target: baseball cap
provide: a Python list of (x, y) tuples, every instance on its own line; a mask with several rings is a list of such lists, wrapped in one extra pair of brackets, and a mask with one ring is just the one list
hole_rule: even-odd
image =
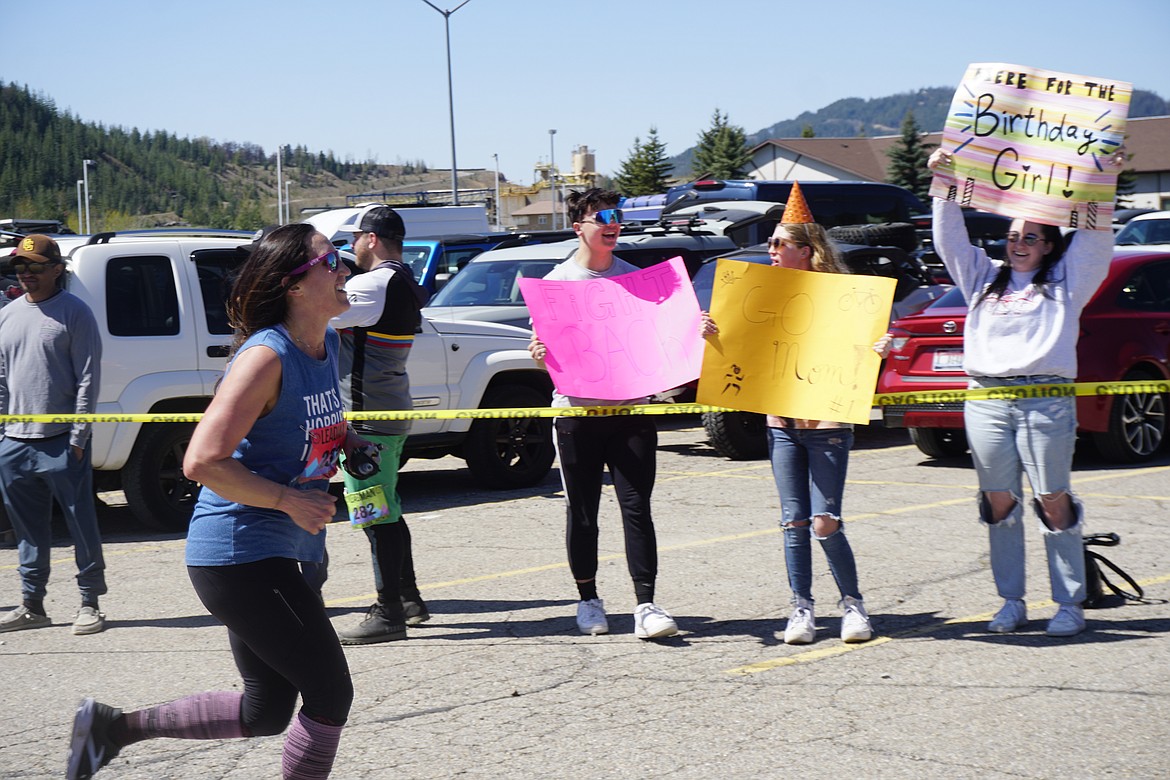
[(270, 224), (255, 232), (250, 243), (237, 247), (242, 251), (249, 254), (257, 248), (258, 248), (263, 239), (281, 226), (276, 224)]
[(41, 234), (32, 234), (20, 239), (15, 250), (11, 253), (12, 257), (22, 257), (34, 262), (49, 263), (59, 263), (63, 261), (58, 244), (49, 236)]
[(405, 237), (405, 227), (402, 219), (391, 207), (380, 204), (374, 204), (366, 207), (355, 216), (353, 220), (339, 227), (338, 232), (359, 233), (370, 232), (382, 237), (401, 240)]

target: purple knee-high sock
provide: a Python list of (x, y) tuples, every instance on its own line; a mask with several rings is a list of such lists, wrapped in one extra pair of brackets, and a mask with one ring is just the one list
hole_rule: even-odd
[(237, 738), (245, 736), (240, 716), (243, 694), (235, 692), (205, 692), (154, 707), (127, 713), (112, 726), (110, 737), (122, 746), (148, 739), (166, 737), (185, 739), (214, 739)]
[(282, 777), (286, 780), (315, 780), (328, 777), (331, 771), (343, 727), (324, 724), (313, 720), (300, 711), (286, 735), (282, 756)]

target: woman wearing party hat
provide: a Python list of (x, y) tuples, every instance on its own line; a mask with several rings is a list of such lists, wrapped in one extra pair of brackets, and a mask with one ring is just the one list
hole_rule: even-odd
[[(852, 424), (767, 415), (770, 461), (780, 497), (785, 558), (793, 609), (783, 636), (787, 644), (807, 644), (814, 641), (816, 632), (812, 586), (811, 538), (816, 538), (825, 554), (840, 593), (843, 612), (840, 634), (845, 643), (870, 640), (873, 631), (860, 593), (855, 559), (840, 516), (849, 454), (853, 441)], [(772, 266), (821, 273), (849, 273), (838, 249), (823, 227), (815, 222), (798, 184), (794, 182), (781, 220), (767, 244)], [(717, 327), (708, 314), (703, 314), (703, 335), (717, 333)], [(889, 340), (887, 335), (874, 345), (874, 350), (883, 355)]]

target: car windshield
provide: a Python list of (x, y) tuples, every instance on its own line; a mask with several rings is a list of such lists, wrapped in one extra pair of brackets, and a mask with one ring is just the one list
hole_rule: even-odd
[(524, 305), (519, 283), (519, 278), (544, 278), (559, 262), (555, 260), (517, 260), (509, 261), (471, 262), (442, 289), (428, 305), (433, 306), (447, 306)]
[[(701, 310), (709, 310), (713, 292), (718, 255), (707, 260), (692, 277), (692, 282)], [(769, 265), (771, 261), (765, 250), (750, 249), (728, 255), (725, 259)]]
[(944, 307), (966, 307), (966, 301), (962, 293), (960, 288), (956, 286), (952, 288), (929, 304), (928, 309)]
[(1129, 222), (1120, 230), (1115, 238), (1116, 245), (1170, 244), (1170, 218), (1161, 219), (1136, 219)]

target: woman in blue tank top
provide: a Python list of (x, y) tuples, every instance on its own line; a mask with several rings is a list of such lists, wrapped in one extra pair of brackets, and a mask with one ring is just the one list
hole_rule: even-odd
[(227, 626), (234, 659), (244, 681), (243, 692), (206, 692), (148, 709), (127, 713), (91, 699), (83, 700), (75, 719), (68, 771), (69, 778), (89, 778), (127, 745), (149, 738), (221, 739), (279, 734), (290, 724), (299, 694), (303, 704), (286, 737), (282, 758), (283, 777), (308, 778), (328, 777), (354, 695), (346, 660), (322, 602), (301, 576), (298, 561), (321, 561), (325, 528), (335, 514), (335, 500), (326, 489), (342, 452), (368, 445), (347, 426), (338, 386), (338, 336), (327, 323), (350, 306), (343, 286), (349, 272), (326, 237), (306, 224), (283, 226), (263, 238), (242, 267), (231, 294), (228, 313), (237, 333), (232, 358), (214, 398), (195, 431), (184, 461), (185, 475), (204, 484), (191, 522), (186, 555), (190, 578), (204, 606)]

